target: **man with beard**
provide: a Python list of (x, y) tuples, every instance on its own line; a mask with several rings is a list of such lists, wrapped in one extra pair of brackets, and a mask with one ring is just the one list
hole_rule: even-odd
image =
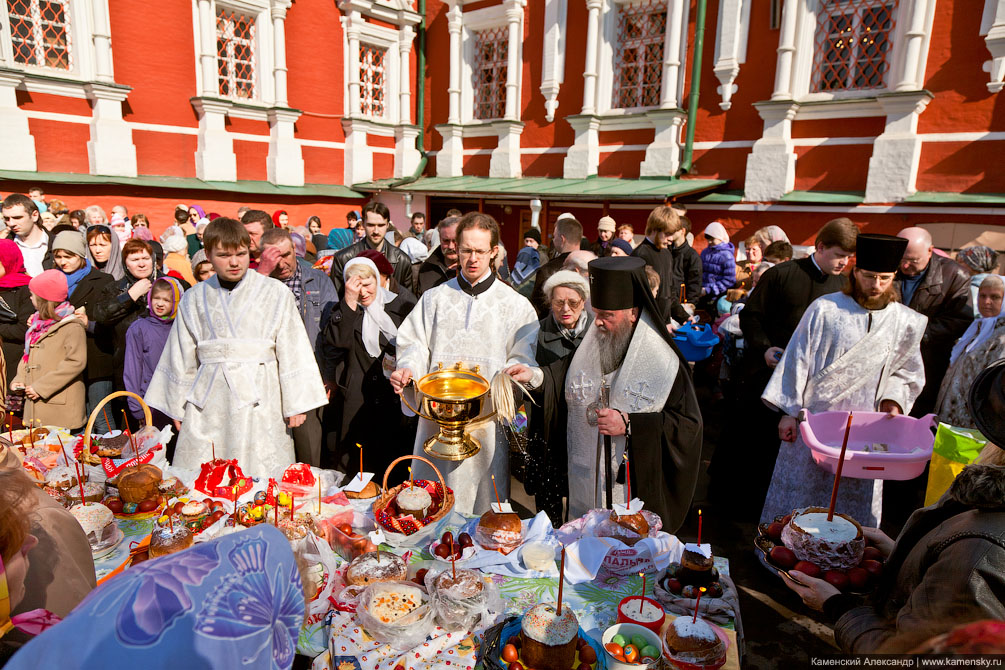
[(579, 517), (594, 508), (606, 508), (625, 501), (623, 455), (630, 457), (633, 495), (643, 500), (647, 509), (661, 516), (664, 529), (672, 533), (680, 527), (689, 509), (697, 478), (702, 444), (702, 421), (687, 363), (676, 349), (649, 290), (644, 260), (637, 257), (605, 257), (589, 263), (592, 307), (596, 316), (576, 354), (545, 367), (543, 385), (536, 385), (528, 367), (516, 364), (505, 371), (519, 382), (532, 385), (541, 411), (534, 409), (532, 434), (541, 438), (537, 444), (559, 446), (538, 456), (557, 481), (548, 488), (552, 499), (546, 507), (555, 522), (561, 518), (561, 494), (568, 494), (568, 516)]
[(418, 290), (415, 295), (419, 296), (426, 291), (447, 282), (456, 276), (458, 260), (456, 233), (457, 225), (460, 221), (460, 217), (448, 217), (440, 221), (436, 228), (439, 236), (439, 243), (419, 268), (418, 277)]
[[(781, 444), (761, 518), (765, 522), (803, 506), (827, 506), (834, 476), (816, 465), (799, 434), (797, 416), (802, 408), (814, 413), (826, 411), (882, 411), (892, 415), (908, 413), (926, 382), (920, 347), (928, 319), (901, 304), (893, 283), (907, 240), (891, 236), (862, 234), (857, 237), (857, 264), (848, 287), (841, 292), (820, 297), (805, 311), (761, 397), (763, 401), (785, 413), (777, 426)], [(879, 526), (882, 504), (882, 481), (866, 479), (845, 479), (840, 486), (836, 509), (854, 518), (864, 526)]]
[(363, 208), (363, 225), (365, 232), (365, 237), (336, 253), (333, 260), (330, 275), (332, 282), (339, 294), (343, 294), (344, 284), (343, 274), (346, 263), (367, 249), (373, 249), (382, 253), (394, 268), (394, 277), (400, 286), (411, 291), (413, 286), (412, 262), (408, 255), (397, 246), (385, 239), (390, 225), (390, 213), (388, 207), (380, 202), (372, 201)]

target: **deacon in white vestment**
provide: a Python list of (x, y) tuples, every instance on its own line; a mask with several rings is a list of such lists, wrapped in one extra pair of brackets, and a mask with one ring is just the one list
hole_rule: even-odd
[(213, 448), (217, 458), (237, 458), (246, 475), (272, 476), (296, 460), (289, 426), (302, 424), (304, 413), (328, 403), (315, 356), (290, 290), (282, 282), (247, 270), (249, 241), (242, 225), (231, 219), (218, 219), (211, 223), (204, 235), (208, 257), (218, 274), (188, 290), (180, 302), (177, 316), (145, 397), (146, 402), (181, 423), (173, 465), (186, 469), (198, 469), (201, 463), (211, 461)]
[[(883, 411), (907, 415), (924, 386), (925, 378), (920, 346), (928, 318), (897, 302), (898, 297), (892, 282), (906, 242), (888, 235), (858, 235), (857, 263), (847, 292), (825, 295), (812, 302), (794, 332), (762, 396), (763, 401), (785, 413), (778, 427), (782, 442), (760, 519), (766, 522), (804, 506), (828, 506), (834, 475), (816, 465), (800, 436), (796, 418), (803, 407), (813, 413), (827, 411)], [(836, 508), (866, 526), (879, 527), (882, 508), (882, 480), (844, 478), (840, 485)]]
[[(469, 369), (479, 365), (479, 374), (491, 381), (497, 372), (517, 363), (534, 366), (539, 324), (536, 312), (528, 300), (502, 281), (497, 280), (491, 268), (491, 260), (498, 252), (498, 225), (489, 215), (473, 213), (462, 218), (457, 231), (460, 272), (454, 279), (425, 292), (397, 331), (396, 370), (391, 377), (391, 384), (399, 394), (413, 377), (416, 381), (442, 363), (445, 369), (459, 362)], [(495, 500), (491, 477), (494, 473), (500, 497), (506, 499), (509, 495), (509, 449), (503, 426), (495, 419), (469, 429), (470, 434), (481, 443), (481, 451), (460, 462), (437, 461), (436, 465), (455, 494), (455, 510), (469, 514), (483, 514)], [(435, 423), (420, 419), (413, 453), (426, 456), (422, 444), (439, 430)], [(435, 474), (420, 461), (412, 464), (412, 477), (435, 480)], [(409, 475), (403, 467), (401, 472), (392, 475), (390, 482), (400, 482)]]

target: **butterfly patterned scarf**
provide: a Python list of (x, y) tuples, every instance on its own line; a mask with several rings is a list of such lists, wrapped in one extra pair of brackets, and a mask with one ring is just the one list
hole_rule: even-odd
[(145, 670), (188, 668), (240, 668), (244, 670), (288, 670), (293, 664), (298, 634), (304, 618), (305, 604), (300, 575), (288, 540), (273, 526), (264, 524), (195, 545), (188, 550), (144, 562), (127, 570), (96, 588), (58, 625), (33, 639), (11, 658), (4, 670), (35, 670), (46, 667), (74, 670), (107, 666), (111, 658), (117, 667), (141, 667)]

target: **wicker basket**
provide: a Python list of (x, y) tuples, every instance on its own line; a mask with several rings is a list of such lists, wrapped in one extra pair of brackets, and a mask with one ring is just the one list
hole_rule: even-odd
[[(454, 505), (454, 494), (446, 485), (443, 477), (439, 470), (430, 460), (418, 455), (410, 455), (397, 458), (389, 465), (384, 474), (382, 492), (377, 497), (372, 507), (376, 523), (385, 530), (396, 533), (400, 533), (407, 536), (418, 532), (424, 528), (434, 525), (450, 513)], [(439, 480), (438, 484), (433, 484), (434, 488), (433, 495), (440, 493), (442, 501), (440, 507), (436, 513), (420, 521), (418, 525), (409, 523), (407, 527), (397, 527), (389, 526), (381, 521), (382, 513), (395, 498), (400, 491), (407, 486), (406, 482), (388, 489), (388, 478), (395, 465), (404, 460), (416, 460), (426, 463), (434, 472)]]
[(90, 450), (91, 442), (91, 432), (97, 417), (103, 406), (110, 401), (119, 397), (131, 397), (138, 401), (144, 413), (144, 422), (146, 426), (152, 426), (152, 417), (149, 407), (140, 395), (127, 391), (118, 391), (110, 394), (104, 398), (95, 406), (88, 419), (83, 435), (83, 445), (82, 458), (84, 462), (93, 465), (97, 465), (101, 463), (101, 458), (91, 454)]

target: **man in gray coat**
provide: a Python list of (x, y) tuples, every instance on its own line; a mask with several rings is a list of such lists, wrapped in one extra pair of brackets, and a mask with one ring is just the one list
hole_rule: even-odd
[[(274, 228), (263, 233), (260, 243), (261, 252), (258, 271), (285, 283), (293, 292), (316, 358), (320, 356), (320, 336), (338, 299), (334, 285), (326, 273), (297, 258), (290, 233), (286, 229)], [(297, 461), (320, 467), (322, 436), (322, 421), (323, 407), (308, 412), (303, 424), (291, 430)]]

